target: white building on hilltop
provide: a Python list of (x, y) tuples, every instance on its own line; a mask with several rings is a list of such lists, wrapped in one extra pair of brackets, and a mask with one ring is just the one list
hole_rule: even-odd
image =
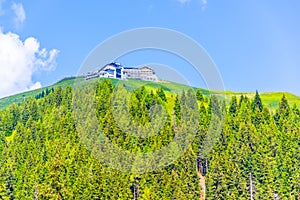
[(109, 64), (108, 64), (102, 68), (93, 72), (88, 72), (86, 76), (86, 80), (88, 80), (94, 78), (111, 78), (124, 79), (124, 74), (123, 70), (124, 70), (123, 66), (122, 66), (118, 63), (111, 63)]
[(141, 66), (143, 67), (133, 68), (124, 68), (124, 75), (126, 78), (130, 78), (143, 80), (150, 81), (157, 81), (158, 79), (156, 75), (154, 70), (150, 67), (146, 66)]
[(93, 72), (89, 72), (86, 76), (86, 80), (88, 80), (94, 78), (108, 78), (125, 79), (130, 78), (143, 80), (148, 81), (158, 81), (158, 79), (156, 75), (154, 70), (150, 67), (146, 66), (138, 67), (139, 68), (127, 67), (123, 67), (121, 64), (117, 63), (112, 63), (108, 64), (102, 68)]

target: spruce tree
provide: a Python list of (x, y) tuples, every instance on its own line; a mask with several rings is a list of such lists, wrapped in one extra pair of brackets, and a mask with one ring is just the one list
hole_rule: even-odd
[(196, 91), (196, 97), (198, 101), (203, 101), (204, 99), (204, 97), (200, 89), (198, 88)]
[(237, 100), (236, 96), (233, 96), (230, 103), (229, 113), (234, 116), (237, 112), (238, 107)]
[(261, 113), (263, 109), (263, 107), (262, 101), (259, 94), (257, 90), (256, 89), (256, 93), (252, 104), (252, 110), (255, 111), (253, 110), (258, 109)]
[(281, 101), (279, 105), (279, 115), (283, 116), (284, 117), (288, 117), (288, 116), (290, 112), (290, 108), (287, 100), (284, 94), (283, 95)]
[(156, 93), (160, 98), (162, 101), (167, 102), (167, 99), (165, 94), (161, 86), (157, 89)]

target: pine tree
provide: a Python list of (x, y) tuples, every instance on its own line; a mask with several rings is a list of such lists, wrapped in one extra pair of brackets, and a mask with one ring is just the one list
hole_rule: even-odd
[(200, 89), (198, 88), (196, 91), (196, 97), (198, 101), (203, 101), (204, 99), (204, 97)]
[(284, 117), (288, 117), (290, 112), (290, 108), (287, 100), (285, 96), (286, 95), (283, 95), (281, 101), (279, 105), (279, 115)]
[(212, 95), (210, 99), (209, 105), (208, 108), (208, 113), (210, 118), (213, 114), (214, 115), (220, 118), (222, 117), (222, 108), (220, 104), (220, 102), (217, 96), (216, 95)]
[(165, 94), (161, 86), (157, 89), (156, 93), (162, 101), (167, 102), (167, 99)]
[(229, 113), (234, 116), (236, 115), (238, 107), (237, 100), (236, 96), (233, 96), (230, 103)]
[(259, 94), (257, 90), (256, 91), (256, 92), (253, 103), (252, 104), (252, 110), (255, 111), (253, 110), (258, 109), (261, 113), (263, 109), (263, 107), (262, 101)]
[(181, 111), (180, 104), (180, 99), (179, 95), (176, 95), (176, 97), (174, 107), (174, 113), (176, 117), (177, 123), (178, 124), (181, 118), (181, 114), (180, 109)]
[(28, 120), (30, 116), (30, 111), (29, 104), (30, 103), (27, 102), (23, 103), (21, 118), (22, 123), (25, 124), (26, 124), (26, 123)]

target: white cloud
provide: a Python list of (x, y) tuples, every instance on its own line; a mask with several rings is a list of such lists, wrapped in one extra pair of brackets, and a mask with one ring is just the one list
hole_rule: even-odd
[(203, 0), (201, 1), (202, 5), (202, 10), (204, 10), (205, 9), (207, 4), (207, 0)]
[(190, 2), (192, 0), (179, 0), (177, 1), (183, 4)]
[[(198, 0), (198, 1), (201, 5), (202, 10), (204, 10), (206, 8), (207, 4), (207, 0)], [(176, 0), (182, 4), (186, 4), (192, 1), (193, 0)]]
[(40, 49), (40, 45), (36, 38), (32, 37), (28, 38), (23, 42), (17, 34), (9, 32), (4, 34), (0, 28), (0, 93), (0, 97), (8, 96), (9, 95), (28, 90), (40, 88), (42, 83), (32, 81), (32, 77), (35, 72), (43, 70), (53, 70), (56, 65), (55, 61), (59, 50), (54, 49), (48, 52), (46, 49)]
[(29, 90), (33, 90), (41, 88), (42, 86), (40, 82), (36, 82), (36, 83), (31, 86), (30, 86)]
[(14, 19), (16, 27), (17, 27), (24, 22), (26, 18), (26, 14), (22, 4), (20, 3), (13, 3), (12, 6), (13, 7), (11, 7), (15, 14), (15, 18)]

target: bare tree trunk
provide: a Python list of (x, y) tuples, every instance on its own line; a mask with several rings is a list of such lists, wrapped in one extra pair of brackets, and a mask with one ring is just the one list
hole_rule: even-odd
[(35, 187), (34, 196), (33, 200), (38, 200), (38, 186), (36, 185)]
[(200, 196), (200, 200), (205, 200), (206, 190), (205, 180), (205, 176), (201, 176), (203, 175), (200, 173), (198, 173), (199, 179), (200, 189), (201, 193)]
[(254, 200), (253, 193), (253, 181), (252, 174), (251, 171), (249, 175), (250, 189), (250, 199), (253, 200)]
[(278, 194), (277, 193), (273, 193), (274, 199), (275, 200), (280, 200), (280, 198)]
[(201, 192), (200, 196), (200, 200), (205, 200), (206, 196), (206, 191), (205, 176), (207, 172), (208, 166), (207, 159), (203, 159), (202, 160), (201, 155), (199, 155), (196, 161), (196, 166), (199, 179), (200, 190)]
[(137, 178), (135, 178), (133, 185), (133, 192), (134, 200), (138, 200), (139, 196), (139, 179)]

